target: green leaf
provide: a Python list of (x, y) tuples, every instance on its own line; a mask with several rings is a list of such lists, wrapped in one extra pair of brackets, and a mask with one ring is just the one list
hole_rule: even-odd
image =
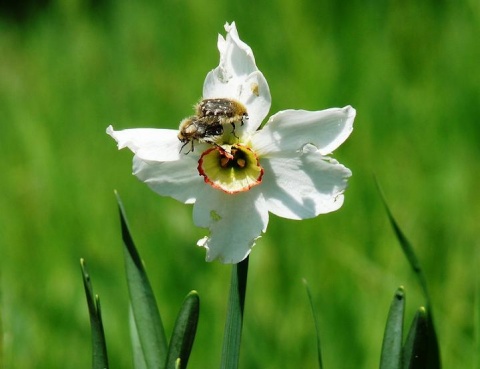
[(422, 369), (429, 368), (428, 361), (428, 342), (429, 338), (428, 319), (425, 308), (421, 307), (417, 312), (414, 318), (405, 343), (403, 351), (403, 369)]
[(123, 241), (125, 246), (124, 251), (126, 273), (131, 305), (139, 340), (148, 369), (152, 369), (163, 368), (167, 357), (167, 344), (163, 324), (157, 306), (153, 292), (141, 259), (129, 231), (122, 203), (117, 193), (116, 193), (120, 216)]
[[(473, 321), (474, 331), (473, 335), (474, 337), (474, 350), (475, 354), (474, 367), (476, 369), (480, 369), (480, 273), (477, 272), (475, 278), (474, 305), (473, 303), (474, 311)], [(477, 248), (476, 254), (477, 268), (480, 268), (480, 248)]]
[(380, 196), (385, 208), (391, 225), (403, 251), (410, 265), (413, 270), (422, 289), (423, 293), (428, 305), (430, 305), (430, 298), (427, 287), (426, 279), (424, 275), (417, 257), (411, 244), (406, 237), (400, 228), (398, 224), (392, 214), (388, 205), (378, 182), (376, 182), (377, 186)]
[(129, 317), (130, 335), (132, 347), (134, 368), (137, 369), (147, 369), (147, 365), (145, 359), (141, 345), (139, 340), (138, 333), (135, 321), (133, 314), (132, 308), (130, 305), (129, 312)]
[(306, 288), (307, 293), (310, 304), (311, 309), (314, 320), (315, 329), (316, 333), (317, 352), (317, 356), (319, 367), (319, 369), (322, 369), (323, 367), (322, 355), (321, 350), (320, 333), (319, 326), (318, 315), (316, 311), (312, 296), (306, 280), (304, 278), (303, 282)]
[(169, 369), (173, 369), (177, 368), (182, 369), (186, 368), (193, 344), (197, 327), (199, 315), (199, 297), (197, 291), (191, 291), (185, 299), (176, 320), (169, 347), (167, 362), (165, 368)]
[(413, 270), (422, 289), (424, 297), (426, 301), (428, 326), (429, 331), (428, 350), (428, 366), (424, 369), (441, 369), (441, 360), (437, 334), (434, 326), (431, 299), (427, 287), (426, 279), (417, 257), (411, 244), (400, 228), (397, 222), (393, 216), (389, 208), (382, 191), (378, 182), (377, 182), (377, 187), (386, 210), (389, 220), (402, 249), (409, 263)]
[(403, 324), (404, 318), (405, 300), (405, 296), (403, 287), (399, 287), (396, 292), (390, 307), (385, 330), (382, 347), (382, 351), (380, 363), (380, 369), (401, 369), (402, 359)]
[(226, 323), (224, 333), (224, 339), (222, 351), (221, 366), (222, 369), (237, 369), (238, 367), (243, 319), (248, 269), (248, 257), (239, 263), (232, 266), (231, 283), (227, 313)]
[(439, 347), (438, 338), (434, 324), (431, 310), (431, 306), (429, 303), (427, 306), (427, 313), (428, 345), (428, 364), (426, 369), (441, 369), (441, 362), (440, 351)]
[(81, 258), (80, 262), (87, 302), (89, 313), (92, 336), (92, 369), (103, 369), (108, 368), (108, 360), (106, 344), (101, 313), (100, 301), (98, 295), (94, 295), (90, 277), (87, 271), (85, 260)]

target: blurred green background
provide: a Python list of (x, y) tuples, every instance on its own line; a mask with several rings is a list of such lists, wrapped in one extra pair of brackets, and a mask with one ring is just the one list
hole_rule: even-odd
[(315, 334), (307, 297), (301, 279), (307, 278), (319, 312), (325, 368), (378, 368), (384, 324), (391, 299), (399, 284), (406, 287), (408, 309), (406, 318), (409, 324), (415, 309), (424, 304), (419, 288), (391, 230), (372, 178), (376, 175), (400, 224), (415, 246), (430, 285), (444, 368), (479, 368), (478, 343), (480, 128), (480, 3), (476, 1), (372, 1), (298, 0), (217, 2), (169, 0), (156, 2), (132, 1), (43, 0), (15, 9), (3, 4), (0, 17), (0, 231), (1, 325), (0, 366), (7, 368), (84, 368), (90, 366), (90, 330), (78, 259), (86, 258), (96, 292), (101, 296), (111, 368), (131, 368), (131, 356), (127, 322), (128, 304), (117, 210), (113, 190), (117, 188), (125, 205), (134, 237), (146, 264), (168, 333), (181, 302), (189, 290), (196, 289), (202, 300), (199, 329), (190, 364), (192, 368), (216, 368), (220, 358), (230, 266), (204, 262), (204, 251), (194, 244), (206, 231), (193, 227), (191, 207), (156, 195), (131, 175), (131, 152), (117, 151), (114, 141), (104, 133), (110, 123), (117, 129), (136, 127), (176, 128), (200, 97), (206, 73), (218, 65), (217, 36), (226, 21), (236, 21), (241, 38), (253, 48), (258, 66), (269, 81), (272, 97), (271, 114), (287, 108), (320, 109), (350, 104), (358, 110), (353, 134), (333, 155), (354, 172), (341, 211), (300, 222), (271, 217), (268, 232), (260, 239), (251, 256), (241, 363), (241, 368), (316, 368)]

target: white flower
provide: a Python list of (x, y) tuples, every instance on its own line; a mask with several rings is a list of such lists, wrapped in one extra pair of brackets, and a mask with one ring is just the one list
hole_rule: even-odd
[(266, 231), (270, 212), (278, 216), (291, 219), (304, 219), (337, 210), (343, 205), (343, 192), (351, 175), (350, 170), (328, 156), (334, 150), (345, 141), (352, 131), (355, 111), (351, 106), (317, 111), (293, 110), (281, 111), (272, 116), (263, 128), (258, 129), (270, 110), (271, 98), (268, 85), (263, 75), (257, 68), (252, 51), (239, 37), (234, 23), (225, 25), (226, 38), (219, 36), (220, 65), (206, 76), (203, 89), (203, 99), (231, 99), (245, 106), (249, 119), (223, 125), (224, 135), (214, 140), (194, 140), (191, 145), (179, 141), (178, 131), (166, 129), (129, 129), (115, 132), (111, 126), (106, 130), (118, 143), (119, 149), (127, 147), (135, 153), (132, 173), (160, 195), (172, 197), (184, 203), (194, 204), (193, 215), (195, 225), (210, 229), (210, 235), (198, 241), (198, 245), (207, 248), (206, 261), (217, 259), (224, 263), (237, 263), (246, 258), (262, 233)]

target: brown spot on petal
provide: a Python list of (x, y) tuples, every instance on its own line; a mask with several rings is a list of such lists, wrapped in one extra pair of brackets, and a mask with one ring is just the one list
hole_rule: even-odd
[(258, 97), (259, 95), (259, 87), (258, 83), (252, 83), (250, 87), (253, 94)]

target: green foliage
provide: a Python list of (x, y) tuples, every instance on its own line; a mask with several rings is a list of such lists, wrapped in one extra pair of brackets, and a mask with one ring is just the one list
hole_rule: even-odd
[(317, 353), (318, 361), (318, 365), (319, 369), (323, 369), (323, 362), (321, 350), (320, 327), (320, 325), (315, 305), (313, 301), (312, 295), (306, 280), (304, 280), (304, 282), (306, 289), (309, 301), (313, 316), (315, 330), (316, 338)]
[(441, 369), (438, 349), (432, 352), (431, 347), (436, 344), (436, 339), (435, 329), (429, 315), (424, 307), (419, 308), (413, 320), (404, 344), (403, 341), (403, 333), (405, 302), (405, 294), (401, 286), (397, 291), (392, 302), (387, 320), (382, 347), (382, 353), (380, 363), (380, 369)]
[[(130, 296), (130, 325), (134, 367), (138, 369), (160, 369), (164, 368), (173, 369), (182, 369), (186, 368), (193, 344), (197, 328), (199, 313), (199, 296), (194, 290), (186, 296), (176, 320), (169, 345), (166, 340), (163, 325), (154, 295), (140, 256), (135, 246), (128, 227), (124, 209), (118, 194), (116, 194), (119, 208), (122, 236), (124, 243), (125, 272)], [(83, 278), (92, 331), (93, 361), (92, 367), (101, 369), (108, 368), (108, 360), (98, 295), (94, 297), (91, 282), (82, 258), (81, 262)]]
[(199, 316), (199, 297), (196, 291), (192, 291), (186, 297), (176, 320), (169, 346), (169, 351), (165, 368), (174, 368), (183, 369), (187, 367), (188, 360), (192, 350), (198, 322)]
[(405, 297), (403, 287), (400, 287), (396, 292), (391, 304), (388, 316), (383, 340), (381, 357), (380, 362), (380, 369), (401, 369), (402, 361), (403, 323), (404, 325)]
[(93, 294), (93, 289), (89, 275), (86, 269), (85, 263), (83, 259), (80, 260), (85, 292), (87, 301), (88, 311), (89, 311), (92, 341), (92, 369), (108, 369), (108, 359), (105, 336), (103, 326), (99, 296)]
[[(422, 307), (417, 312), (414, 318), (407, 337), (403, 350), (403, 369), (418, 369), (433, 368), (433, 367), (429, 359), (430, 354), (429, 351), (429, 342), (431, 338), (429, 334), (429, 329), (428, 316), (426, 310)], [(435, 368), (439, 368), (438, 364)]]
[(125, 247), (124, 251), (126, 275), (135, 329), (135, 343), (137, 336), (139, 341), (145, 363), (147, 368), (164, 368), (168, 350), (168, 346), (161, 317), (160, 316), (154, 294), (140, 256), (134, 244), (133, 240), (129, 231), (122, 202), (117, 194), (120, 215), (122, 235)]
[(388, 218), (403, 251), (414, 272), (423, 293), (427, 306), (427, 310), (422, 307), (416, 314), (405, 345), (403, 357), (404, 368), (416, 368), (437, 369), (441, 369), (441, 359), (437, 335), (433, 320), (432, 306), (432, 302), (428, 291), (426, 279), (413, 247), (399, 226), (392, 214), (380, 190), (383, 202), (387, 212)]
[(239, 367), (240, 349), (243, 323), (244, 319), (244, 314), (249, 258), (248, 257), (237, 264), (233, 265), (232, 270), (230, 289), (227, 310), (227, 314), (225, 326), (223, 348), (222, 347), (221, 369), (235, 369)]
[(117, 187), (131, 216), (130, 223), (147, 264), (151, 285), (161, 303), (165, 329), (169, 333), (186, 291), (197, 290), (202, 297), (202, 314), (189, 368), (206, 368), (220, 356), (230, 268), (218, 263), (204, 263), (204, 251), (194, 245), (206, 233), (192, 226), (191, 207), (155, 195), (131, 176), (131, 152), (118, 152), (113, 141), (105, 133), (105, 128), (154, 127), (176, 128), (182, 118), (192, 113), (192, 106), (200, 97), (204, 76), (219, 63), (215, 40), (225, 21), (236, 20), (241, 37), (253, 48), (257, 63), (269, 82), (273, 104), (271, 113), (290, 108), (319, 109), (350, 104), (359, 111), (352, 137), (334, 153), (336, 158), (354, 171), (341, 211), (298, 223), (271, 216), (268, 232), (252, 251), (240, 359), (243, 367), (288, 368), (317, 366), (309, 311), (300, 282), (303, 277), (315, 283), (312, 293), (320, 308), (324, 367), (377, 368), (384, 323), (381, 318), (389, 308), (386, 299), (400, 282), (409, 287), (409, 303), (404, 312), (408, 323), (425, 300), (403, 258), (389, 226), (370, 175), (375, 171), (388, 197), (393, 210), (418, 250), (434, 306), (444, 367), (472, 368), (478, 359), (473, 314), (480, 309), (474, 299), (478, 260), (478, 199), (480, 135), (478, 126), (480, 86), (478, 37), (480, 22), (477, 2), (352, 2), (324, 1), (234, 2), (110, 2), (99, 12), (90, 13), (85, 1), (57, 1), (21, 26), (0, 18), (0, 167), (2, 175), (0, 205), (1, 304), (4, 366), (19, 368), (86, 368), (91, 364), (88, 320), (83, 289), (78, 277), (77, 261), (81, 256), (95, 266), (95, 290), (101, 295), (111, 368), (131, 368), (128, 324), (121, 324), (128, 315), (128, 296), (119, 244), (117, 213), (110, 194)]

